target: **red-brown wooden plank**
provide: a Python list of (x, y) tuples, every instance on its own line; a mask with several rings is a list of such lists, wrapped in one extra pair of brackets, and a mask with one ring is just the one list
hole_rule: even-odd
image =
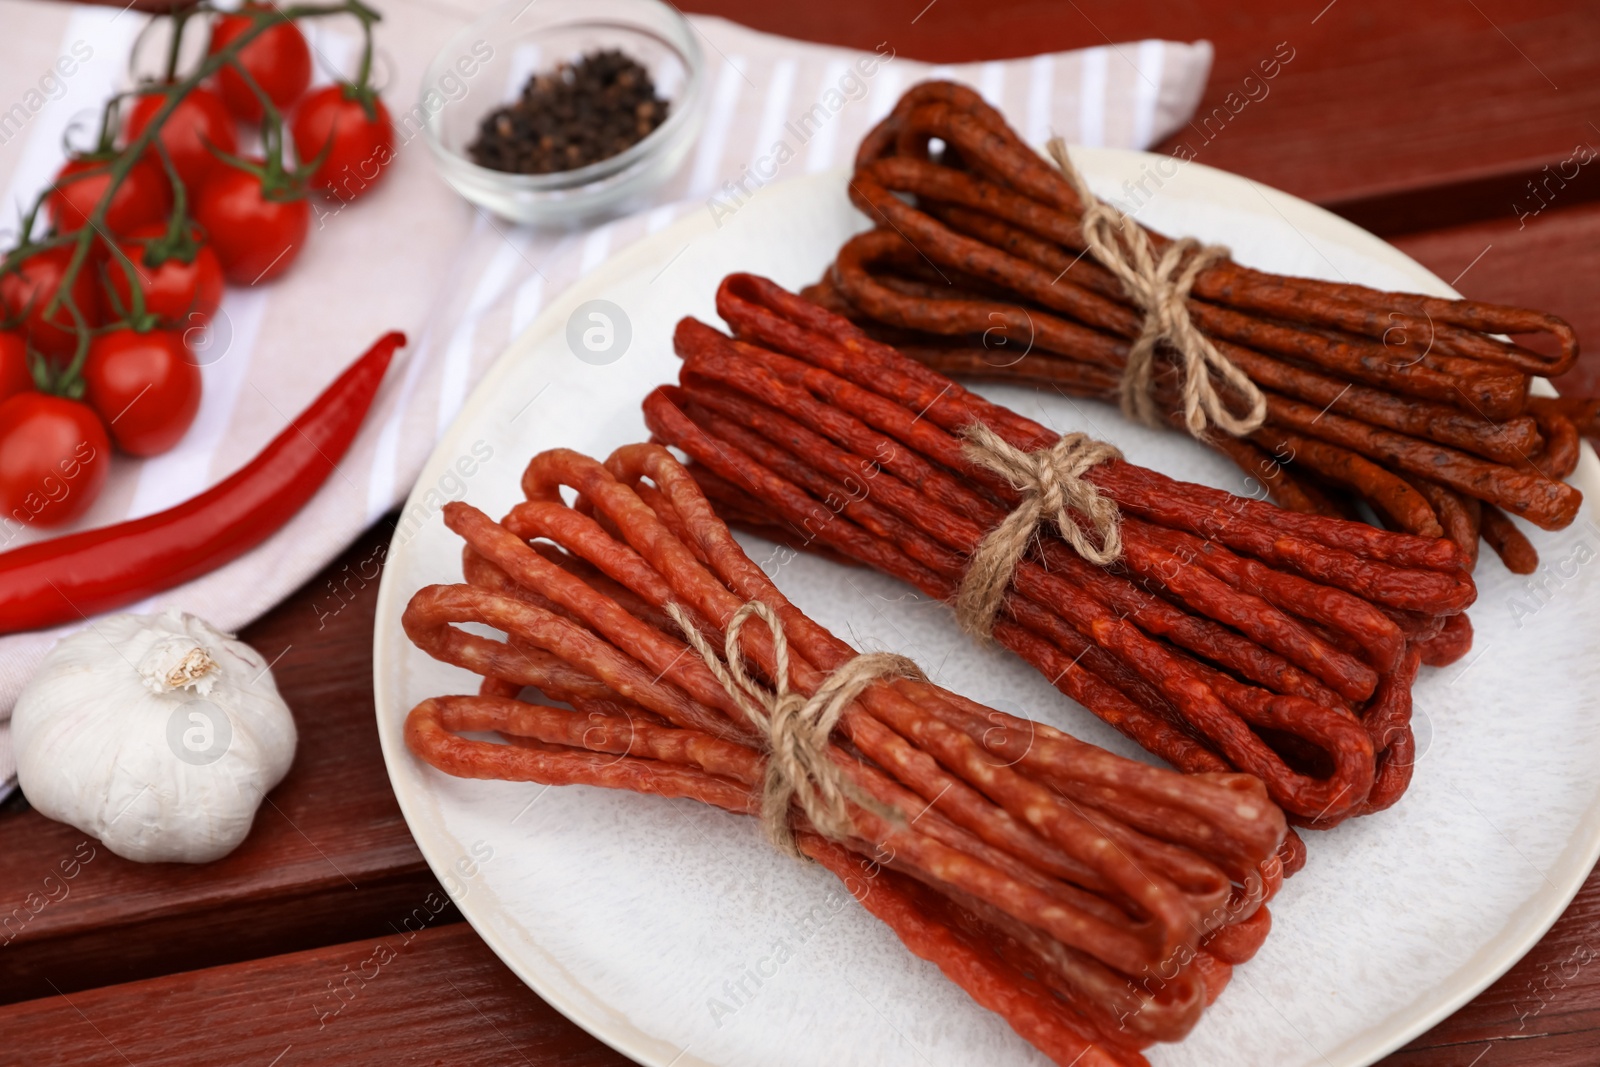
[[(1331, 207), (1378, 233), (1402, 233), (1504, 215), (1532, 202), (1526, 185), (1571, 158), (1578, 144), (1600, 145), (1600, 4), (1584, 0), (1235, 0), (1229, 4), (1060, 0), (906, 0), (867, 5), (843, 0), (755, 4), (740, 0), (686, 0), (685, 10), (717, 14), (768, 32), (871, 50), (883, 41), (907, 57), (944, 62), (1010, 57), (1157, 37), (1214, 42), (1217, 60), (1193, 126), (1164, 147), (1186, 144), (1205, 163), (1241, 173)], [(1600, 197), (1600, 173), (1586, 165), (1562, 195), (1569, 202)], [(1261, 67), (1283, 44), (1294, 56), (1272, 81), (1261, 82)], [(143, 10), (170, 6), (170, 0), (136, 0)]]
[(1395, 244), (1446, 280), (1457, 279), (1456, 288), (1469, 298), (1541, 308), (1568, 319), (1588, 346), (1575, 371), (1556, 384), (1565, 392), (1592, 394), (1600, 385), (1600, 205), (1584, 204), (1563, 207), (1558, 199), (1551, 208), (1527, 220), (1500, 219), (1395, 239)]
[[(36, 1067), (239, 1067), (303, 1067), (310, 1064), (371, 1065), (398, 1067), (468, 1064), (477, 1067), (621, 1067), (629, 1062), (566, 1020), (519, 982), (464, 923), (435, 928), (387, 930), (362, 940), (272, 958), (46, 998), (0, 1008), (0, 1033), (5, 1035), (4, 1061)], [(429, 907), (421, 895), (406, 908)], [(396, 909), (397, 924), (408, 911)]]
[[(293, 769), (262, 807), (249, 837), (234, 853), (213, 865), (139, 864), (123, 860), (67, 825), (51, 822), (14, 800), (0, 817), (0, 1002), (42, 995), (54, 986), (66, 990), (347, 939), (382, 930), (389, 915), (436, 886), (401, 817), (378, 749), (371, 690), (371, 639), (377, 570), (390, 527), (381, 523), (317, 578), (242, 635), (274, 665), (275, 676), (296, 717), (300, 740)], [(343, 610), (330, 582), (343, 584)], [(93, 858), (72, 868), (74, 854)]]
[[(0, 1023), (8, 1056), (31, 1067), (62, 1065), (165, 1067), (247, 1063), (283, 1067), (323, 1063), (377, 1067), (469, 1063), (476, 1067), (621, 1067), (629, 1062), (562, 1018), (519, 982), (464, 922), (435, 928), (407, 915), (425, 916), (439, 901), (423, 895), (393, 914), (394, 928), (357, 942), (0, 1007)], [(1600, 948), (1589, 943), (1600, 908), (1600, 879), (1592, 876), (1578, 901), (1541, 945), (1468, 1009), (1383, 1062), (1386, 1067), (1507, 1067), (1537, 1063), (1549, 1067), (1592, 1067), (1600, 1033)]]
[[(1166, 147), (1186, 141), (1202, 162), (1246, 175), (1333, 208), (1380, 233), (1404, 232), (1510, 213), (1528, 179), (1568, 158), (1578, 143), (1600, 144), (1600, 60), (1600, 7), (1586, 0), (1309, 0), (1166, 4), (1120, 0), (1027, 0), (1019, 3), (967, 0), (904, 0), (872, 5), (826, 2), (752, 5), (736, 0), (689, 0), (688, 10), (716, 13), (766, 31), (870, 49), (884, 40), (908, 57), (938, 61), (1007, 57), (1157, 37), (1214, 42), (1217, 60), (1194, 126)], [(1271, 82), (1260, 82), (1261, 66), (1284, 42), (1294, 55)], [(1600, 176), (1585, 166), (1566, 197), (1600, 196)], [(1220, 106), (1228, 109), (1207, 125), (1203, 118)]]

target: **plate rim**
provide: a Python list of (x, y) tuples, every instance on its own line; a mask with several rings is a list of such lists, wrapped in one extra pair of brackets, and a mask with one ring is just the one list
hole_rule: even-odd
[[(1570, 905), (1600, 858), (1600, 794), (1597, 790), (1579, 823), (1580, 827), (1544, 878), (1560, 872), (1563, 887), (1547, 906), (1523, 918), (1521, 933), (1481, 951), (1489, 957), (1477, 969), (1465, 964), (1432, 992), (1447, 990), (1442, 997), (1424, 996), (1415, 1015), (1389, 1030), (1362, 1032), (1326, 1053), (1343, 1057), (1354, 1067), (1368, 1066), (1436, 1026), (1505, 974), (1539, 942)], [(718, 228), (706, 212), (691, 210), (670, 224), (623, 247), (551, 300), (490, 364), (434, 447), (401, 509), (408, 512), (429, 489), (440, 463), (453, 461), (466, 427), (476, 421), (523, 351), (564, 329), (565, 318), (590, 294), (687, 244)], [(399, 669), (390, 659), (402, 603), (414, 590), (397, 590), (395, 558), (408, 550), (391, 542), (378, 592), (373, 637), (373, 692), (380, 746), (396, 802), (430, 870), (444, 885), (454, 878), (445, 849), (428, 848), (419, 827), (418, 797), (398, 780), (396, 760), (413, 758), (403, 741), (403, 712), (396, 721), (397, 696), (386, 682)], [(1255, 192), (1292, 227), (1311, 223), (1341, 244), (1432, 281), (1438, 296), (1460, 297), (1452, 287), (1396, 246), (1318, 205), (1249, 178), (1190, 160), (1179, 165), (1178, 173), (1194, 175), (1172, 185), (1179, 195), (1199, 192), (1201, 199), (1212, 200), (1206, 188), (1184, 188), (1190, 180)], [(715, 1067), (685, 1051), (663, 1059), (662, 1039), (631, 1025), (624, 1030), (596, 1014), (522, 964), (521, 959), (468, 894), (456, 902), (461, 914), (505, 966), (564, 1017), (610, 1047), (648, 1067)], [(1113, 162), (1121, 166), (1170, 162), (1174, 157), (1136, 150), (1073, 145), (1071, 154), (1093, 186), (1097, 170)], [(851, 171), (847, 165), (778, 181), (762, 189), (763, 196), (804, 196), (811, 187), (842, 186)], [(1578, 484), (1586, 499), (1579, 517), (1594, 522), (1590, 501), (1600, 497), (1600, 461), (1587, 440), (1581, 442), (1579, 467), (1568, 481)], [(1535, 389), (1554, 394), (1543, 378), (1536, 378)], [(1513, 921), (1526, 905), (1506, 915)]]

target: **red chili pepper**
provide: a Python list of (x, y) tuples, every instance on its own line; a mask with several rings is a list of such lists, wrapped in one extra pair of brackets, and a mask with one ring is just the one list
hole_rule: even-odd
[(349, 447), (366, 416), (395, 350), (406, 343), (404, 333), (392, 332), (383, 337), (335, 381), (252, 461), (215, 487), (168, 510), (123, 523), (39, 542), (0, 555), (0, 633), (18, 632), (55, 625), (115, 609), (211, 571), (246, 552), (282, 527), (317, 491)]

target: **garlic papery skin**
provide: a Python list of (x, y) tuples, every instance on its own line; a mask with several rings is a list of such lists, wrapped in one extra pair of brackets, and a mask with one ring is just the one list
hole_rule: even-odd
[(100, 839), (112, 852), (135, 861), (208, 862), (228, 854), (247, 836), (261, 799), (284, 777), (292, 761), (297, 738), (293, 717), (276, 688), (267, 663), (255, 650), (192, 615), (172, 611), (152, 616), (125, 614), (106, 617), (56, 643), (18, 699), (11, 720), (19, 785), (34, 809)]

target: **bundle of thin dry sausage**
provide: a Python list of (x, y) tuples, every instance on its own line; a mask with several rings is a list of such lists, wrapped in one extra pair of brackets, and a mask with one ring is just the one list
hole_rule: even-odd
[[(856, 898), (903, 940), (1058, 1063), (1092, 1067), (1146, 1065), (1139, 1049), (1183, 1037), (1227, 982), (1232, 965), (1252, 957), (1271, 925), (1264, 903), (1281, 883), (1285, 821), (1256, 778), (1226, 773), (1186, 776), (1121, 758), (1045, 726), (985, 708), (924, 681), (904, 677), (874, 681), (846, 708), (836, 730), (818, 741), (855, 790), (845, 832), (824, 839), (797, 805), (789, 810), (796, 848), (837, 875)], [(742, 814), (760, 811), (769, 758), (758, 725), (685, 637), (686, 627), (721, 649), (731, 620), (755, 601), (771, 610), (774, 630), (744, 627), (729, 648), (775, 688), (782, 673), (792, 691), (810, 696), (857, 653), (795, 608), (741, 549), (686, 469), (659, 445), (633, 445), (600, 462), (561, 449), (536, 456), (522, 479), (527, 499), (498, 523), (463, 502), (445, 506), (444, 521), (465, 540), (464, 583), (419, 589), (403, 613), (404, 630), (424, 652), (483, 676), (479, 694), (425, 699), (407, 717), (406, 742), (419, 757), (450, 775), (610, 787), (700, 801)], [(566, 707), (518, 700), (525, 686)], [(507, 635), (493, 640), (461, 627), (483, 623)], [(505, 744), (463, 737), (471, 731), (499, 731)]]
[[(1042, 536), (1017, 571), (993, 636), (1044, 673), (1061, 690), (1171, 765), (1190, 772), (1241, 770), (1259, 777), (1293, 823), (1320, 828), (1394, 804), (1409, 782), (1412, 768), (1411, 687), (1420, 662), (1444, 663), (1464, 653), (1472, 635), (1463, 612), (1477, 594), (1462, 550), (1453, 542), (1292, 512), (1111, 459), (1086, 474), (1121, 510), (1122, 559), (1108, 569), (1086, 563), (1057, 536)], [(848, 322), (760, 277), (731, 274), (719, 288), (717, 306), (735, 338), (690, 318), (678, 324), (674, 345), (683, 362), (678, 385), (659, 388), (644, 401), (646, 422), (658, 441), (677, 447), (694, 461), (691, 469), (725, 518), (805, 549), (819, 546), (902, 579), (939, 600), (953, 599), (976, 546), (1018, 502), (1017, 488), (970, 462), (961, 436), (978, 422), (1026, 453), (1045, 447), (1058, 436), (871, 339)], [(1285, 857), (1292, 871), (1304, 858), (1291, 852)]]
[[(1455, 540), (1475, 559), (1480, 534), (1518, 574), (1534, 570), (1538, 555), (1507, 512), (1550, 530), (1572, 522), (1581, 498), (1563, 481), (1577, 464), (1579, 435), (1570, 404), (1528, 393), (1533, 375), (1560, 375), (1575, 363), (1578, 343), (1569, 324), (1543, 312), (1274, 275), (1224, 259), (1198, 272), (1186, 304), (1193, 322), (1267, 397), (1267, 423), (1246, 438), (1214, 434), (1211, 443), (1264, 483), (1280, 505), (1304, 513), (1355, 517), (1354, 501), (1365, 501), (1389, 528)], [(879, 228), (849, 240), (824, 279), (804, 293), (945, 374), (1044, 384), (1076, 395), (1115, 399), (1141, 317), (1115, 276), (1086, 253), (1078, 197), (1059, 171), (1032, 151), (975, 92), (952, 82), (929, 82), (913, 87), (860, 147), (849, 189), (852, 200)], [(1548, 356), (1496, 335), (1548, 335), (1557, 354)], [(1177, 412), (1171, 369), (1153, 390), (1158, 406)], [(1150, 232), (1156, 251), (1170, 247), (1169, 239)]]

